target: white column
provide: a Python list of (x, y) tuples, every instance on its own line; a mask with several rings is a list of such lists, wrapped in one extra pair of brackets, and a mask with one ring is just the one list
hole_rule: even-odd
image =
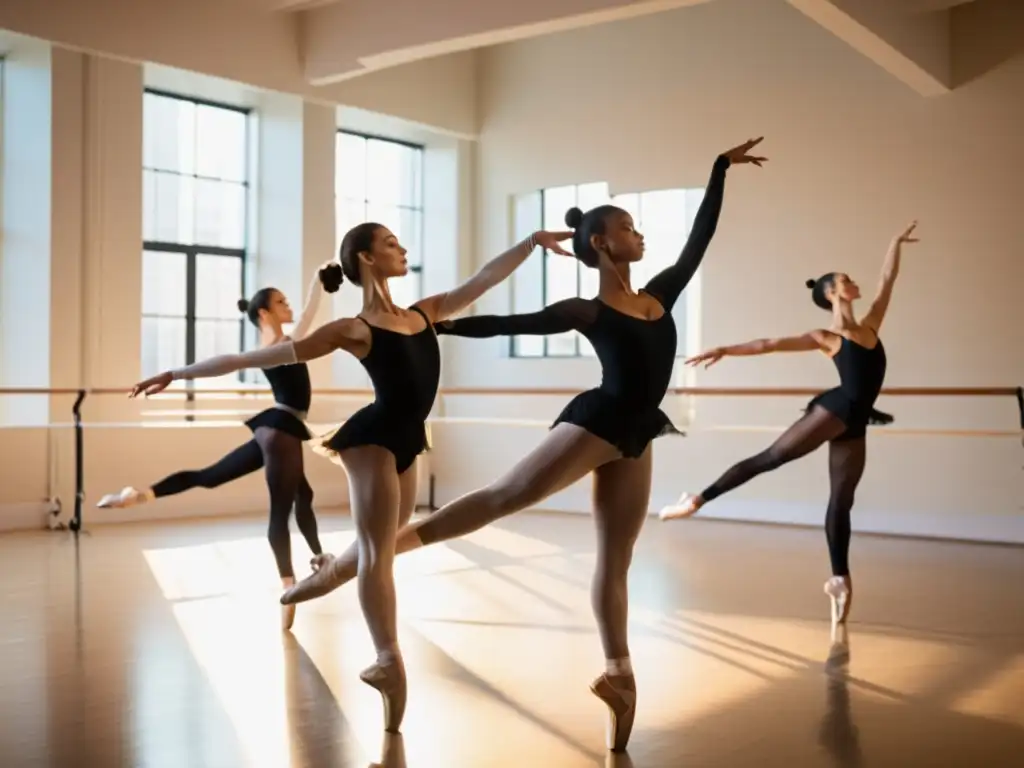
[[(335, 181), (335, 148), (336, 120), (334, 107), (306, 102), (303, 106), (302, 173), (302, 277), (307, 285), (325, 261), (336, 257), (336, 232), (334, 199)], [(310, 364), (310, 372), (314, 388), (328, 388), (334, 386), (331, 359), (324, 359)], [(333, 319), (333, 298), (324, 297), (314, 327)], [(342, 285), (342, 292), (351, 292), (354, 287)]]
[[(143, 77), (142, 65), (87, 55), (84, 70), (84, 173), (83, 274), (82, 355), (85, 385), (92, 387), (124, 387), (137, 381), (141, 371)], [(90, 404), (91, 420), (107, 417), (123, 419), (128, 411), (120, 398), (104, 397)]]

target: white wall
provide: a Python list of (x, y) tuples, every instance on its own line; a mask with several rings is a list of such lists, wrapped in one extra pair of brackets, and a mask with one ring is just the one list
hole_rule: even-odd
[[(883, 334), (890, 358), (888, 385), (1008, 386), (1024, 381), (1024, 317), (1018, 298), (1024, 279), (1021, 171), (1024, 164), (1024, 59), (1018, 58), (946, 97), (926, 101), (784, 4), (722, 1), (686, 10), (502, 46), (482, 55), (477, 225), (480, 258), (511, 243), (510, 196), (543, 187), (593, 180), (608, 180), (613, 192), (704, 184), (716, 153), (762, 133), (768, 166), (731, 169), (720, 228), (702, 271), (700, 344), (706, 346), (805, 330), (828, 322), (812, 305), (802, 282), (831, 269), (848, 270), (871, 292), (889, 238), (916, 216), (923, 242), (909, 251)], [(1024, 540), (1020, 439), (899, 436), (879, 430), (870, 442), (870, 458), (856, 513), (857, 529)], [(790, 398), (699, 398), (693, 431), (687, 439), (657, 441), (653, 510), (685, 490), (698, 491), (734, 461), (766, 445), (773, 433), (701, 431), (713, 427), (788, 425), (804, 403)], [(437, 430), (440, 498), (449, 499), (503, 473), (544, 435), (545, 426), (449, 425)], [(456, 341), (447, 357), (447, 385), (591, 387), (599, 380), (592, 360), (508, 360), (506, 339), (489, 341)], [(707, 508), (707, 514), (820, 524), (827, 496), (826, 457), (820, 454), (751, 484)], [(1014, 429), (1017, 409), (1011, 400), (882, 398), (901, 427)], [(830, 363), (817, 355), (726, 361), (696, 378), (700, 385), (833, 386), (837, 378)], [(499, 415), (550, 420), (566, 398), (465, 398), (446, 400), (447, 415)], [(544, 506), (581, 510), (589, 507), (589, 488), (582, 482)], [(480, 311), (507, 311), (509, 292), (499, 289), (481, 303)]]

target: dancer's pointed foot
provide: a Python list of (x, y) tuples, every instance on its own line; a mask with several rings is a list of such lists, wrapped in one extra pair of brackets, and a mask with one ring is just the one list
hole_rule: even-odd
[(97, 508), (125, 508), (148, 502), (154, 498), (151, 490), (142, 491), (130, 486), (123, 489), (118, 493), (104, 495), (97, 504)]
[(690, 517), (698, 512), (705, 502), (700, 495), (693, 495), (684, 493), (676, 503), (662, 508), (659, 514), (661, 520), (665, 521)]
[(343, 564), (339, 560), (330, 554), (325, 553), (313, 558), (310, 563), (315, 569), (314, 573), (299, 582), (284, 592), (280, 599), (281, 605), (288, 605), (303, 602), (320, 597), (329, 593), (343, 584), (347, 581), (342, 569)]
[(852, 602), (852, 582), (850, 576), (833, 576), (824, 583), (824, 593), (829, 596), (831, 603), (831, 616), (833, 628), (845, 623), (849, 614)]
[(360, 673), (360, 678), (363, 682), (377, 690), (381, 696), (384, 708), (384, 720), (385, 730), (390, 733), (398, 733), (405, 713), (407, 696), (407, 685), (404, 665), (400, 659), (386, 663), (375, 663)]
[(634, 723), (637, 696), (634, 677), (630, 675), (620, 676), (611, 676), (603, 674), (590, 685), (591, 692), (604, 702), (608, 709), (607, 748), (615, 753), (624, 751), (628, 743)]

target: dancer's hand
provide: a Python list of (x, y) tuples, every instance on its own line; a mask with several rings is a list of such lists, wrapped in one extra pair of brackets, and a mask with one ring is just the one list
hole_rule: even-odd
[(134, 386), (128, 398), (136, 398), (139, 394), (143, 394), (147, 396), (159, 393), (168, 387), (173, 380), (170, 372), (165, 372), (138, 383)]
[(759, 144), (763, 140), (763, 136), (748, 141), (723, 153), (723, 156), (729, 159), (731, 164), (751, 163), (759, 167), (769, 159), (762, 156), (752, 156), (747, 154), (753, 147)]
[(709, 368), (725, 356), (725, 349), (718, 347), (701, 353), (687, 359), (685, 363), (692, 366), (696, 366), (703, 362), (706, 369)]
[(557, 231), (553, 232), (543, 231), (534, 232), (534, 240), (536, 244), (552, 252), (565, 256), (573, 257), (574, 254), (566, 250), (559, 245), (560, 241), (571, 240), (573, 236), (573, 231)]
[(907, 243), (918, 243), (920, 238), (912, 236), (915, 230), (918, 222), (915, 219), (905, 230), (894, 239), (895, 242), (900, 244)]

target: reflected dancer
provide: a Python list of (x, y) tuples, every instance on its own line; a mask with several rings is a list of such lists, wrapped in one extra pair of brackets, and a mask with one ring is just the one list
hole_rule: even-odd
[(825, 664), (827, 683), (827, 708), (819, 730), (819, 744), (830, 753), (839, 768), (860, 768), (863, 764), (863, 756), (859, 740), (859, 730), (854, 723), (848, 686), (848, 669), (851, 656), (847, 625), (833, 625), (831, 649)]

